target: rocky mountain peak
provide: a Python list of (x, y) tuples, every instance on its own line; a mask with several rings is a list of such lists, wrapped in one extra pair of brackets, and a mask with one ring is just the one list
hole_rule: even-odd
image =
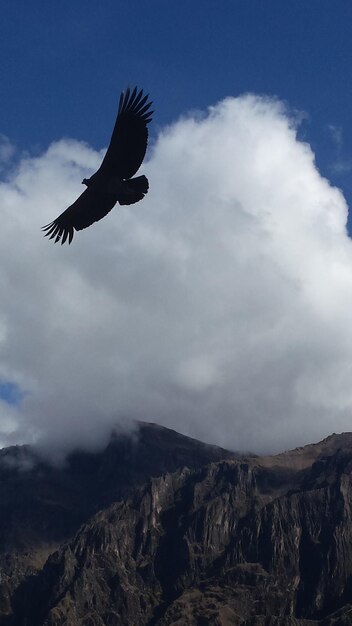
[(74, 452), (62, 468), (51, 467), (27, 448), (8, 449), (0, 453), (0, 481), (2, 509), (0, 608), (0, 623), (9, 626), (58, 626), (62, 624), (93, 626), (125, 624), (171, 626), (208, 624), (253, 626), (296, 625), (346, 626), (352, 623), (352, 434), (332, 435), (321, 442), (274, 456), (241, 458), (238, 454), (205, 444), (153, 424), (140, 424), (138, 438), (114, 435), (105, 450), (98, 453)]

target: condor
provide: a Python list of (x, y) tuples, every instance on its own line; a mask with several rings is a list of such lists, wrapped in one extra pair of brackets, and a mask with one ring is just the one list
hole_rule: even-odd
[(61, 244), (72, 241), (75, 230), (81, 230), (100, 220), (110, 212), (117, 202), (121, 205), (129, 205), (140, 201), (148, 191), (149, 186), (148, 179), (143, 175), (133, 178), (143, 162), (147, 147), (148, 135), (147, 125), (151, 120), (152, 112), (150, 108), (152, 103), (148, 101), (148, 95), (143, 96), (143, 90), (138, 91), (136, 86), (132, 92), (128, 89), (121, 94), (117, 117), (108, 149), (100, 167), (94, 175), (82, 181), (87, 187), (74, 203), (52, 222), (44, 227), (45, 235), (57, 242), (61, 240)]

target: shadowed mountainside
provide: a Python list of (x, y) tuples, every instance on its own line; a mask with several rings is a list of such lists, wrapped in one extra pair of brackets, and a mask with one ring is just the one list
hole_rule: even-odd
[(1, 542), (0, 624), (8, 626), (44, 626), (187, 625), (291, 626), (296, 625), (346, 626), (352, 624), (352, 434), (332, 435), (321, 442), (271, 457), (241, 457), (234, 453), (204, 444), (153, 424), (140, 424), (138, 437), (114, 436), (105, 450), (97, 454), (73, 453), (62, 469), (48, 466), (28, 448), (8, 448), (0, 454)]

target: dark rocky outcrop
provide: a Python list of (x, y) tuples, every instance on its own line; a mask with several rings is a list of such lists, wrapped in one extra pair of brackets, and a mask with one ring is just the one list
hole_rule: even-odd
[[(236, 458), (236, 454), (207, 446), (168, 430), (143, 424), (139, 439), (133, 443), (114, 440), (101, 455), (71, 457), (65, 469), (51, 469), (61, 490), (52, 493), (55, 505), (68, 503), (60, 522), (56, 525), (41, 498), (51, 492), (47, 483), (36, 482), (37, 465), (16, 475), (17, 485), (31, 481), (33, 502), (44, 519), (41, 531), (34, 515), (26, 519), (25, 530), (18, 520), (15, 535), (9, 528), (7, 541), (2, 544), (2, 581), (0, 601), (0, 623), (9, 626), (114, 626), (127, 624), (153, 626), (200, 626), (204, 624), (250, 626), (346, 626), (352, 624), (352, 438), (350, 434), (333, 435), (320, 443), (272, 457)], [(7, 480), (14, 481), (13, 467), (6, 477), (1, 477), (3, 494)], [(68, 501), (77, 492), (79, 496), (73, 515)], [(30, 551), (15, 542), (19, 535), (22, 543), (29, 537)], [(132, 460), (134, 445), (143, 451)], [(115, 452), (121, 444), (125, 454)]]

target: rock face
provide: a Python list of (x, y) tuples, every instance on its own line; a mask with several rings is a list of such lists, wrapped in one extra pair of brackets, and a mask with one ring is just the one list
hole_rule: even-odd
[[(245, 459), (227, 451), (205, 445), (154, 425), (142, 425), (137, 440), (115, 438), (100, 455), (73, 455), (64, 469), (49, 468), (36, 460), (28, 449), (20, 453), (32, 462), (21, 469), (7, 460), (1, 479), (2, 511), (0, 623), (9, 626), (115, 626), (119, 625), (174, 626), (228, 625), (257, 626), (348, 626), (352, 625), (352, 434), (333, 435), (322, 442), (273, 457), (249, 457)], [(9, 449), (2, 454), (17, 457), (21, 451)], [(24, 502), (16, 498), (13, 486), (19, 495), (29, 494)]]

